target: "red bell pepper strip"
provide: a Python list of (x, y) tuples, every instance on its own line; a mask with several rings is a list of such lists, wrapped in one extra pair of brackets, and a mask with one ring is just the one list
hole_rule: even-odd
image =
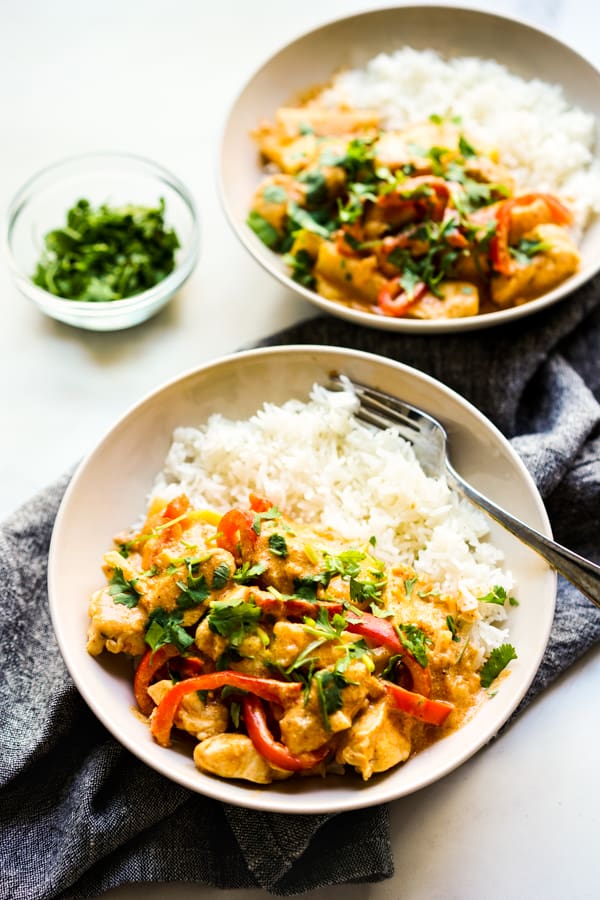
[(421, 282), (417, 282), (410, 292), (400, 290), (401, 286), (401, 277), (397, 276), (386, 283), (380, 290), (378, 296), (378, 305), (380, 309), (386, 316), (399, 317), (403, 315), (410, 307), (414, 303), (420, 299), (427, 290), (425, 283)]
[(361, 617), (348, 614), (346, 627), (348, 631), (358, 634), (379, 645), (387, 648), (395, 654), (402, 656), (403, 660), (411, 675), (413, 687), (418, 694), (429, 697), (431, 693), (431, 680), (429, 671), (421, 666), (410, 651), (403, 645), (392, 623), (386, 619), (380, 618), (368, 613), (363, 613)]
[(154, 711), (151, 720), (151, 732), (159, 744), (166, 747), (170, 745), (170, 734), (180, 702), (187, 694), (197, 691), (216, 690), (227, 685), (240, 690), (250, 692), (268, 701), (283, 705), (297, 699), (302, 690), (302, 684), (295, 682), (281, 682), (274, 679), (263, 678), (229, 670), (224, 670), (186, 679), (174, 685), (165, 695)]
[(251, 492), (249, 495), (249, 503), (251, 510), (258, 513), (267, 511), (273, 508), (273, 504), (270, 501)]
[(454, 708), (453, 704), (447, 701), (433, 700), (415, 692), (409, 691), (393, 683), (383, 680), (383, 684), (388, 695), (396, 708), (415, 718), (419, 719), (429, 724), (439, 726), (443, 725), (445, 721)]
[(307, 752), (297, 755), (292, 754), (286, 746), (274, 738), (268, 727), (263, 703), (257, 696), (247, 695), (242, 698), (243, 717), (248, 735), (257, 751), (272, 765), (288, 771), (301, 771), (314, 768), (329, 754), (330, 748), (326, 745), (312, 752)]
[(173, 644), (166, 644), (154, 651), (150, 649), (145, 653), (137, 667), (134, 678), (134, 695), (140, 711), (146, 716), (150, 715), (155, 705), (148, 693), (148, 689), (157, 671), (171, 658), (180, 654)]
[(532, 193), (526, 195), (510, 198), (498, 204), (496, 210), (496, 231), (490, 242), (490, 256), (494, 270), (502, 275), (510, 275), (514, 270), (516, 265), (510, 254), (509, 247), (509, 236), (512, 212), (515, 206), (526, 205), (542, 199), (547, 205), (551, 219), (554, 224), (564, 225), (572, 223), (572, 215), (570, 210), (551, 194), (539, 193)]
[(232, 509), (222, 516), (217, 527), (217, 545), (221, 548), (227, 550), (238, 560), (244, 555), (244, 550), (253, 548), (258, 536), (252, 527), (254, 520), (254, 515), (249, 511), (237, 509)]

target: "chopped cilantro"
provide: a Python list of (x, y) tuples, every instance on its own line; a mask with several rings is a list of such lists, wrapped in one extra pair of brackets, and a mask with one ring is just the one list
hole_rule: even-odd
[(281, 185), (269, 184), (262, 190), (262, 196), (267, 202), (279, 204), (287, 201), (288, 197), (287, 193)]
[(213, 573), (212, 584), (212, 590), (221, 590), (227, 583), (231, 576), (231, 571), (229, 567), (225, 562), (216, 567)]
[(465, 135), (460, 135), (459, 142), (459, 150), (463, 157), (463, 158), (467, 159), (472, 158), (477, 156), (477, 152), (464, 136)]
[(109, 582), (109, 593), (115, 603), (124, 605), (131, 609), (137, 606), (140, 594), (135, 587), (136, 579), (126, 580), (122, 568), (116, 567)]
[(231, 646), (235, 648), (239, 647), (244, 638), (256, 631), (261, 615), (261, 610), (252, 600), (246, 601), (239, 597), (233, 597), (226, 600), (216, 601), (212, 604), (207, 619), (210, 630), (228, 639)]
[(276, 556), (284, 558), (288, 556), (288, 550), (287, 543), (284, 537), (281, 535), (274, 533), (269, 536), (268, 543), (270, 551)]
[(452, 642), (459, 642), (460, 639), (457, 632), (457, 625), (453, 616), (448, 614), (446, 617), (446, 623), (449, 630), (452, 636)]
[(514, 647), (510, 644), (505, 643), (501, 645), (493, 650), (480, 672), (480, 680), (482, 687), (488, 688), (499, 674), (504, 670), (511, 660), (517, 659), (517, 654)]
[(407, 599), (410, 599), (414, 587), (418, 580), (416, 577), (414, 577), (404, 580), (404, 586)]
[(232, 577), (235, 582), (239, 584), (246, 584), (250, 583), (264, 573), (267, 567), (266, 564), (262, 563), (251, 564), (248, 562), (244, 562), (241, 567), (237, 568)]
[(72, 300), (93, 302), (121, 300), (141, 293), (159, 283), (175, 268), (175, 252), (180, 245), (175, 230), (166, 227), (164, 218), (165, 202), (162, 197), (155, 207), (128, 205), (113, 207), (103, 204), (94, 209), (87, 199), (79, 199), (67, 213), (65, 226), (49, 232), (45, 235), (45, 250), (32, 277), (34, 283), (55, 295)]
[(295, 254), (289, 253), (285, 255), (284, 261), (289, 265), (292, 270), (292, 279), (307, 288), (311, 289), (315, 286), (316, 280), (313, 274), (314, 260), (305, 249), (300, 249)]
[(279, 243), (280, 235), (273, 225), (255, 210), (251, 210), (246, 220), (247, 224), (267, 247), (271, 249), (275, 249)]
[(401, 624), (397, 626), (397, 632), (401, 642), (412, 654), (420, 665), (424, 668), (428, 665), (427, 645), (432, 646), (432, 641), (420, 627), (410, 624)]
[(327, 184), (326, 179), (322, 172), (315, 170), (311, 170), (302, 173), (298, 176), (298, 180), (306, 186), (306, 203), (309, 208), (316, 206), (326, 201), (328, 197)]
[(263, 512), (255, 513), (255, 514), (252, 526), (252, 530), (259, 536), (261, 532), (261, 525), (263, 520), (271, 520), (279, 518), (281, 514), (277, 508), (274, 506)]
[(509, 251), (511, 256), (516, 259), (519, 264), (524, 265), (528, 265), (534, 256), (549, 249), (550, 244), (544, 241), (528, 239), (523, 237), (516, 246), (509, 247)]
[[(484, 602), (499, 605), (504, 605), (507, 600), (510, 600), (504, 587), (496, 584), (489, 593), (484, 596), (477, 598), (480, 602)], [(512, 602), (511, 605), (515, 605)]]
[(314, 676), (313, 680), (315, 685), (320, 712), (325, 730), (329, 732), (332, 729), (329, 721), (329, 716), (340, 709), (343, 705), (342, 690), (347, 684), (345, 677), (341, 674), (337, 672), (325, 669), (321, 669)]
[(158, 606), (150, 614), (149, 619), (150, 623), (145, 635), (145, 641), (153, 651), (166, 644), (174, 644), (182, 653), (194, 643), (194, 639), (181, 625), (183, 613), (178, 610), (170, 612)]

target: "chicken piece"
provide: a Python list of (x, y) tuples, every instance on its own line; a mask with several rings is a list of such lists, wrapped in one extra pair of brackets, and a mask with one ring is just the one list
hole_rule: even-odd
[(277, 110), (276, 121), (279, 133), (292, 138), (309, 130), (319, 137), (334, 136), (347, 136), (358, 132), (361, 136), (370, 131), (374, 132), (379, 128), (380, 116), (376, 110), (364, 109), (360, 110), (344, 109), (333, 109), (311, 104), (301, 107), (282, 107)]
[(477, 182), (500, 185), (507, 190), (504, 192), (499, 192), (493, 196), (501, 198), (513, 194), (515, 185), (513, 179), (506, 168), (500, 164), (495, 162), (487, 156), (478, 155), (478, 156), (467, 159), (465, 165), (465, 174), (470, 178)]
[(386, 697), (382, 697), (358, 715), (351, 727), (342, 737), (336, 755), (336, 762), (353, 766), (360, 773), (365, 781), (375, 773), (384, 771), (407, 759), (411, 751), (411, 742), (410, 735), (414, 721), (407, 716), (402, 717), (392, 711)]
[(428, 174), (433, 171), (432, 158), (428, 155), (431, 147), (447, 149), (449, 159), (457, 154), (460, 136), (459, 130), (449, 122), (439, 123), (423, 122), (402, 131), (387, 131), (380, 136), (374, 146), (377, 166), (384, 166), (393, 171), (409, 165), (413, 174)]
[(105, 649), (112, 653), (127, 653), (135, 656), (143, 654), (147, 648), (144, 639), (147, 622), (146, 613), (138, 606), (132, 608), (115, 602), (107, 588), (94, 592), (90, 600), (89, 611), (91, 621), (88, 631), (87, 651), (92, 655), (97, 656)]
[(226, 778), (244, 779), (259, 784), (268, 784), (275, 780), (284, 780), (294, 773), (270, 765), (257, 751), (249, 737), (243, 734), (232, 733), (215, 735), (204, 740), (194, 748), (194, 762), (200, 771)]
[(370, 305), (376, 303), (381, 288), (387, 283), (387, 279), (379, 272), (376, 255), (359, 258), (346, 257), (337, 252), (335, 244), (330, 241), (323, 241), (320, 247), (314, 270), (318, 293), (329, 299), (340, 300), (356, 300)]
[(304, 204), (306, 192), (302, 185), (290, 175), (281, 173), (270, 176), (260, 184), (253, 198), (252, 209), (268, 222), (281, 234), (284, 230), (288, 214), (288, 203), (294, 202), (300, 205)]
[(228, 639), (210, 630), (207, 618), (205, 617), (200, 622), (195, 633), (195, 642), (198, 649), (212, 660), (217, 660), (227, 648), (228, 644)]
[(358, 659), (350, 663), (345, 673), (347, 684), (340, 689), (341, 707), (328, 716), (328, 729), (324, 723), (316, 685), (313, 678), (307, 702), (301, 697), (287, 708), (279, 723), (283, 743), (295, 754), (314, 750), (320, 747), (334, 734), (348, 729), (351, 725), (354, 717), (364, 704), (370, 693), (377, 693), (378, 683), (372, 677), (368, 668)]
[(553, 214), (547, 203), (542, 198), (538, 198), (527, 204), (515, 204), (512, 208), (510, 218), (510, 224), (508, 238), (509, 245), (517, 244), (521, 239), (538, 226), (553, 223)]
[(479, 308), (479, 291), (476, 285), (470, 282), (458, 281), (444, 281), (439, 284), (438, 288), (443, 297), (436, 297), (432, 292), (427, 292), (416, 302), (407, 309), (405, 316), (410, 318), (421, 319), (446, 319), (477, 315)]
[(527, 302), (551, 290), (576, 272), (579, 265), (580, 259), (577, 249), (566, 229), (556, 225), (544, 224), (523, 235), (527, 240), (543, 242), (544, 248), (525, 263), (520, 262), (515, 264), (514, 272), (509, 275), (494, 275), (491, 281), (491, 295), (494, 302), (501, 307), (517, 305)]
[[(271, 662), (277, 665), (286, 668), (293, 664), (301, 652), (315, 640), (314, 635), (309, 634), (301, 624), (282, 620), (275, 623), (273, 630), (273, 639), (269, 648)], [(311, 659), (315, 659), (317, 668), (324, 668), (334, 664), (345, 655), (345, 645), (353, 643), (359, 639), (357, 635), (343, 631), (339, 638), (322, 644), (310, 654)]]
[[(204, 703), (196, 692), (184, 696), (180, 703), (174, 719), (174, 726), (191, 734), (198, 740), (202, 741), (214, 735), (224, 733), (228, 727), (229, 719), (229, 712), (225, 705), (214, 699), (208, 699)], [(174, 684), (169, 679), (165, 679), (150, 686), (148, 692), (153, 701), (158, 705)]]

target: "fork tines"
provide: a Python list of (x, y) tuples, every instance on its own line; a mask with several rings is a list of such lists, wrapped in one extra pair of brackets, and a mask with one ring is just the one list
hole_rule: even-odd
[(360, 401), (360, 408), (355, 414), (358, 419), (381, 429), (385, 429), (393, 425), (397, 426), (399, 431), (406, 439), (413, 441), (420, 433), (419, 423), (413, 420), (421, 415), (407, 404), (397, 398), (350, 378), (346, 376), (334, 375), (330, 379), (331, 387), (337, 390), (346, 389), (351, 389)]

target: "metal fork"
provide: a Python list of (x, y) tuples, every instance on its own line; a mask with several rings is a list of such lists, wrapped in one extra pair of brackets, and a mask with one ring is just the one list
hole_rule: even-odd
[(331, 375), (329, 388), (335, 390), (352, 389), (361, 404), (355, 416), (364, 422), (381, 429), (395, 426), (400, 434), (412, 444), (416, 455), (426, 475), (434, 477), (446, 475), (449, 485), (482, 509), (517, 538), (534, 550), (596, 605), (600, 608), (600, 566), (542, 535), (480, 493), (463, 479), (455, 470), (448, 457), (448, 436), (442, 424), (432, 416), (390, 394), (340, 375)]

